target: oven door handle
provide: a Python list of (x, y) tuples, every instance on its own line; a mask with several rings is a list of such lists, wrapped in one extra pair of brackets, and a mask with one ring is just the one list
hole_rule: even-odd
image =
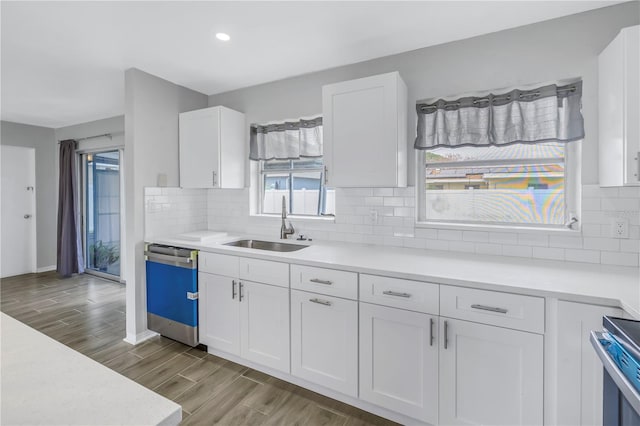
[(600, 342), (603, 333), (591, 331), (590, 340), (595, 351), (602, 363), (604, 368), (616, 385), (622, 394), (636, 412), (640, 414), (640, 395), (635, 388), (623, 374), (611, 358), (608, 353)]

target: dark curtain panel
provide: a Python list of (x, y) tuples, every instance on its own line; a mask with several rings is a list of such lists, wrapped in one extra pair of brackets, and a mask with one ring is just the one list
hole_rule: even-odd
[(63, 276), (69, 276), (74, 273), (84, 273), (84, 265), (80, 240), (80, 234), (77, 222), (76, 177), (76, 150), (77, 142), (73, 140), (60, 141), (59, 170), (59, 191), (57, 233), (57, 272)]

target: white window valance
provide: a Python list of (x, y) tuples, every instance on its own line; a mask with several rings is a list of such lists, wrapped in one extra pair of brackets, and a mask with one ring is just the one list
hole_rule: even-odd
[(584, 139), (584, 122), (581, 112), (582, 80), (565, 86), (549, 85), (530, 90), (514, 90), (499, 95), (491, 94), (480, 97), (466, 97), (451, 101), (439, 100), (432, 103), (418, 103), (416, 106), (418, 118), (417, 123), (417, 137), (414, 145), (415, 149), (424, 150), (437, 147), (478, 146), (505, 145), (515, 143), (532, 143), (553, 141), (568, 142)]
[(323, 149), (322, 116), (310, 119), (301, 119), (297, 121), (288, 121), (280, 123), (262, 125), (256, 124), (251, 125), (250, 134), (250, 160), (269, 160), (276, 159), (280, 160), (323, 157)]

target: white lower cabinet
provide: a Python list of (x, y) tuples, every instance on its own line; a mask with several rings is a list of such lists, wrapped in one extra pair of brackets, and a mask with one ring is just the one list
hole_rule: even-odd
[(365, 303), (359, 303), (360, 329), (360, 399), (431, 424), (437, 424), (438, 418), (438, 317), (416, 312)]
[(290, 372), (289, 319), (289, 288), (246, 281), (223, 276), (199, 272), (199, 341), (208, 347), (229, 353), (280, 371)]
[(621, 309), (572, 302), (558, 301), (557, 360), (557, 414), (555, 425), (602, 425), (602, 392), (603, 380), (602, 365), (591, 345), (589, 338), (591, 330), (602, 330), (602, 317), (605, 315), (621, 317), (622, 313)]
[(439, 425), (543, 425), (543, 335), (441, 317), (440, 322), (440, 386)]
[(350, 396), (357, 397), (358, 385), (358, 302), (335, 297), (291, 289), (291, 373), (295, 376)]
[(240, 328), (239, 307), (237, 292), (237, 280), (224, 276), (200, 272), (198, 275), (199, 283), (199, 342), (207, 346), (236, 355), (240, 355)]
[(241, 357), (266, 366), (283, 371), (290, 372), (289, 331), (289, 289), (281, 287), (252, 282), (242, 281), (242, 299), (240, 303), (240, 315)]

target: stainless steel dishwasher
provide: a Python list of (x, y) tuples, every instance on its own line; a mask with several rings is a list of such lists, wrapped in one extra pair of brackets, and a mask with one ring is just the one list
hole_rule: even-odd
[(148, 328), (170, 338), (192, 346), (198, 346), (198, 289), (197, 272), (198, 264), (197, 251), (189, 249), (156, 244), (147, 244), (145, 248), (147, 293), (147, 312)]

